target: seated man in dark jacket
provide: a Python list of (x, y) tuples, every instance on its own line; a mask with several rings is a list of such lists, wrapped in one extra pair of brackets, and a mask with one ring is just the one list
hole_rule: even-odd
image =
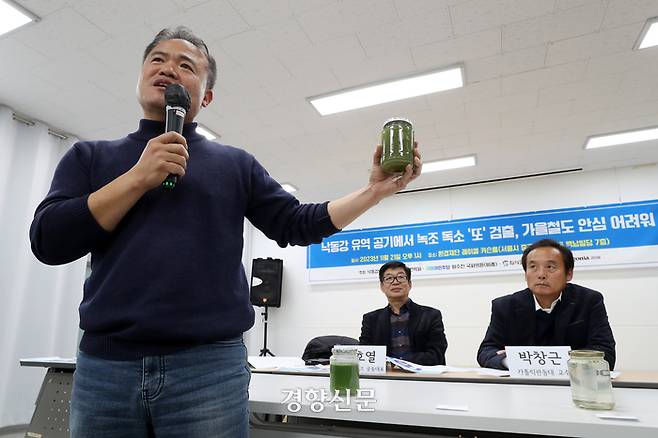
[(492, 300), (491, 321), (477, 355), (478, 362), (482, 367), (506, 369), (505, 346), (569, 346), (573, 349), (585, 349), (602, 351), (612, 370), (615, 364), (615, 341), (608, 320), (602, 294), (596, 291), (574, 284), (568, 283), (573, 275), (574, 260), (572, 252), (566, 247), (553, 240), (545, 239), (534, 243), (526, 248), (521, 259), (528, 288), (518, 292)]
[(402, 262), (390, 262), (383, 265), (379, 270), (380, 288), (387, 298), (389, 304), (384, 308), (367, 313), (363, 317), (361, 335), (359, 340), (361, 345), (387, 345), (387, 356), (400, 358), (420, 365), (446, 365), (445, 352), (447, 348), (447, 343), (440, 311), (430, 307), (418, 305), (409, 299), (409, 292), (412, 286), (411, 279), (411, 270)]

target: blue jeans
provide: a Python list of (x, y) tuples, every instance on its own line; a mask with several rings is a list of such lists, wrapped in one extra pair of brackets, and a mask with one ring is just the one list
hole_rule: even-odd
[(206, 438), (213, 437), (248, 438), (248, 389), (250, 374), (246, 360), (246, 349), (241, 339), (213, 343), (162, 356), (152, 356), (133, 361), (116, 361), (102, 359), (79, 352), (72, 391), (70, 426), (71, 438), (139, 438), (143, 437), (168, 438)]

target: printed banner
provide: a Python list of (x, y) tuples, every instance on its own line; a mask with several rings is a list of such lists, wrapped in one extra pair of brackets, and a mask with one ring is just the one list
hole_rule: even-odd
[(578, 269), (596, 269), (627, 266), (658, 266), (658, 229), (655, 224), (658, 213), (658, 200), (649, 201), (560, 209), (448, 221), (344, 231), (324, 239), (322, 243), (309, 246), (307, 250), (307, 266), (310, 282), (339, 282), (377, 279), (379, 266), (390, 261), (402, 261), (414, 271), (414, 278), (427, 277), (521, 272), (520, 258), (524, 249), (533, 242), (545, 238), (557, 240), (572, 249)]

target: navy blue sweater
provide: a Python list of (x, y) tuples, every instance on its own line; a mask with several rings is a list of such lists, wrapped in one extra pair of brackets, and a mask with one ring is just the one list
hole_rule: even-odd
[(53, 265), (69, 263), (91, 252), (92, 273), (85, 283), (83, 300), (79, 308), (81, 327), (85, 332), (80, 347), (83, 352), (105, 358), (122, 360), (169, 353), (196, 345), (239, 336), (254, 324), (254, 312), (249, 299), (248, 286), (241, 261), (244, 217), (281, 246), (315, 243), (337, 231), (328, 215), (327, 204), (302, 204), (279, 185), (252, 156), (243, 150), (209, 141), (195, 132), (196, 124), (186, 124), (183, 133), (188, 143), (190, 157), (186, 173), (172, 192), (159, 187), (148, 192), (132, 207), (113, 232), (106, 232), (93, 218), (87, 204), (88, 196), (129, 170), (139, 159), (148, 140), (164, 132), (164, 123), (142, 119), (138, 131), (116, 141), (77, 142), (64, 156), (56, 169), (48, 195), (37, 208), (30, 232), (32, 250), (40, 261)]

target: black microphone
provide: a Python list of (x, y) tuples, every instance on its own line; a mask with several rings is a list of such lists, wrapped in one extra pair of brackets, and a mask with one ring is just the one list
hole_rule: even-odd
[[(190, 109), (191, 102), (189, 94), (185, 87), (176, 83), (167, 85), (165, 92), (166, 112), (166, 125), (165, 132), (175, 131), (182, 135), (186, 112)], [(173, 189), (176, 185), (179, 176), (175, 174), (169, 174), (166, 179), (162, 182), (162, 187), (167, 190)]]

